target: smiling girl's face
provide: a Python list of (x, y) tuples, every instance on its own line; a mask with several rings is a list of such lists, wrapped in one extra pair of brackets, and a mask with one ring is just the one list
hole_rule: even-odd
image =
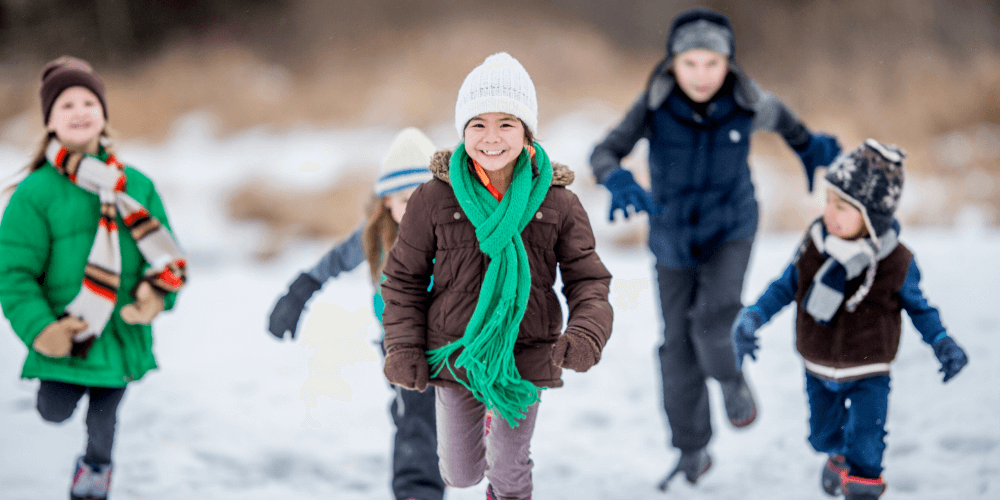
[(104, 128), (106, 122), (101, 104), (97, 96), (84, 86), (74, 86), (66, 89), (57, 97), (53, 104), (46, 126), (47, 131), (53, 132), (61, 143), (68, 149), (93, 154), (97, 153), (100, 135)]
[(515, 162), (527, 143), (524, 125), (518, 118), (510, 114), (493, 112), (481, 114), (471, 119), (465, 128), (464, 133), (465, 149), (470, 158), (478, 163), (487, 171), (493, 172), (501, 170), (508, 166), (512, 169)]

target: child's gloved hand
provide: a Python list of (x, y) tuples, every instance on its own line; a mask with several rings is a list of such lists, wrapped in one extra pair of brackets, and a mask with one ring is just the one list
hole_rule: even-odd
[(617, 168), (605, 180), (604, 185), (610, 192), (612, 196), (609, 220), (614, 221), (615, 210), (622, 210), (625, 219), (629, 217), (628, 207), (632, 206), (635, 213), (645, 211), (650, 214), (658, 214), (661, 210), (660, 205), (640, 186), (636, 183), (631, 172), (622, 168)]
[(411, 390), (416, 390), (422, 392), (427, 388), (429, 380), (429, 366), (423, 349), (415, 347), (395, 346), (387, 352), (384, 362), (384, 374), (390, 383)]
[(823, 166), (828, 166), (837, 156), (841, 152), (841, 147), (836, 138), (830, 135), (824, 134), (810, 134), (810, 139), (803, 149), (796, 151), (802, 162), (806, 172), (809, 193), (813, 191), (813, 179), (816, 168)]
[(759, 348), (758, 339), (755, 332), (762, 324), (762, 320), (758, 311), (753, 305), (742, 309), (735, 320), (731, 331), (733, 346), (737, 367), (741, 369), (744, 356), (748, 355), (754, 360), (756, 360), (755, 352)]
[(564, 334), (558, 337), (552, 348), (551, 357), (553, 364), (560, 368), (567, 368), (579, 372), (585, 372), (599, 361), (601, 356), (601, 349), (598, 343), (591, 339), (586, 333), (579, 330), (568, 328)]
[(286, 332), (290, 332), (290, 338), (294, 339), (300, 317), (306, 303), (316, 291), (323, 285), (306, 273), (301, 273), (289, 287), (287, 293), (278, 300), (270, 315), (268, 328), (271, 334), (279, 339), (283, 339)]
[(163, 295), (149, 284), (149, 282), (143, 281), (137, 287), (135, 293), (136, 300), (132, 303), (123, 306), (120, 310), (120, 316), (126, 323), (133, 324), (149, 324), (165, 307)]
[(933, 350), (935, 355), (941, 364), (940, 372), (944, 373), (943, 382), (947, 382), (963, 369), (962, 368), (968, 363), (968, 359), (964, 350), (949, 336), (945, 336), (933, 344)]
[(48, 357), (60, 358), (69, 357), (73, 346), (73, 336), (87, 328), (89, 324), (78, 318), (68, 315), (47, 325), (36, 337), (32, 344), (34, 350)]

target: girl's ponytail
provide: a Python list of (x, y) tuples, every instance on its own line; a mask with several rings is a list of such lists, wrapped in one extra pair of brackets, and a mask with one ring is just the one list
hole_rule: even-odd
[(384, 198), (373, 194), (368, 204), (367, 210), (368, 218), (362, 234), (362, 241), (364, 253), (370, 269), (372, 282), (376, 288), (380, 285), (385, 258), (395, 242), (398, 231), (398, 225), (392, 217), (390, 210), (386, 207)]

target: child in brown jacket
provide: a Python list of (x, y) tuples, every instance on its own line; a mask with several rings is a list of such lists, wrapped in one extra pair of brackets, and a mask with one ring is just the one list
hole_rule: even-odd
[[(567, 167), (550, 162), (544, 150), (532, 139), (537, 130), (537, 105), (532, 81), (520, 63), (505, 52), (491, 56), (465, 78), (456, 103), (456, 127), (463, 141), (453, 152), (438, 152), (430, 165), (436, 178), (418, 188), (410, 199), (384, 270), (385, 374), (391, 383), (418, 391), (436, 385), (438, 448), (442, 476), (448, 486), (469, 487), (488, 477), (487, 499), (530, 499), (532, 488), (529, 449), (541, 388), (561, 386), (561, 368), (585, 371), (598, 362), (612, 327), (612, 310), (607, 298), (611, 276), (594, 250), (595, 242), (587, 214), (575, 194), (565, 188), (575, 177)], [(553, 289), (558, 268), (570, 314), (564, 333), (560, 302)], [(483, 425), (488, 408), (497, 415), (487, 436)]]

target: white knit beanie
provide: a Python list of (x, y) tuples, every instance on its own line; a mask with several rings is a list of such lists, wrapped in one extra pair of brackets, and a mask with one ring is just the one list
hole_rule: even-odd
[(468, 74), (459, 91), (456, 104), (455, 117), (456, 129), (460, 137), (464, 137), (464, 129), (469, 120), (483, 113), (498, 112), (510, 114), (520, 119), (533, 134), (537, 136), (537, 102), (535, 89), (532, 80), (521, 64), (506, 52), (502, 52), (487, 57), (483, 63)]
[(374, 190), (377, 197), (383, 197), (392, 193), (417, 186), (432, 179), (433, 175), (429, 169), (430, 162), (435, 151), (435, 147), (431, 140), (417, 128), (410, 127), (399, 132), (393, 141), (388, 152), (383, 160), (375, 186)]

